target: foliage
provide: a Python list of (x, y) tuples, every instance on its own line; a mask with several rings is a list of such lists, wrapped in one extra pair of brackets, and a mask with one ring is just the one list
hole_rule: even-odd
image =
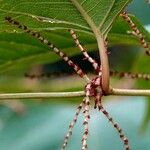
[[(53, 64), (61, 60), (54, 53), (47, 49), (47, 47), (43, 45), (36, 40), (19, 30), (5, 22), (5, 16), (10, 16), (15, 19), (28, 26), (35, 31), (38, 31), (58, 47), (71, 56), (74, 56), (80, 53), (72, 40), (70, 35), (67, 30), (70, 28), (76, 30), (79, 36), (80, 40), (88, 50), (90, 52), (97, 49), (97, 43), (91, 28), (89, 26), (85, 20), (71, 2), (67, 0), (45, 0), (41, 2), (37, 0), (5, 0), (1, 1), (0, 10), (0, 22), (1, 20), (0, 29), (0, 68), (1, 82), (0, 90), (4, 92), (17, 91), (28, 91), (25, 87), (23, 82), (19, 83), (19, 87), (16, 88), (16, 84), (24, 72), (28, 71), (35, 65), (44, 64), (48, 63)], [(136, 48), (129, 47), (128, 55), (126, 57), (123, 47), (116, 52), (121, 54), (117, 57), (113, 55), (110, 59), (112, 65), (116, 61), (114, 68), (118, 68), (122, 71), (131, 71), (129, 68), (136, 72), (149, 72), (149, 58), (143, 55), (144, 51), (143, 49), (139, 50), (140, 44), (137, 38), (127, 33), (130, 29), (127, 23), (123, 21), (124, 20), (117, 15), (130, 3), (130, 0), (124, 0), (120, 1), (114, 0), (103, 0), (101, 4), (99, 0), (94, 1), (88, 0), (83, 7), (85, 12), (91, 17), (93, 22), (106, 37), (108, 34), (109, 47), (114, 47), (122, 45), (129, 46), (136, 46)], [(145, 29), (138, 19), (134, 15), (130, 15), (133, 20), (144, 35), (148, 43), (150, 43), (150, 34)], [(30, 109), (30, 104), (27, 104), (29, 111), (33, 111), (34, 114), (43, 111), (49, 115), (54, 112), (52, 107), (49, 112), (46, 108), (47, 113), (44, 111), (46, 107), (42, 102), (42, 106), (34, 112), (34, 108)], [(1, 108), (2, 113), (6, 113), (10, 118), (9, 122), (13, 120), (20, 121), (17, 116), (13, 116), (12, 112)], [(66, 88), (66, 86), (61, 87), (60, 90), (66, 90), (81, 89), (83, 85), (81, 84), (71, 87), (74, 84), (71, 82), (70, 87)], [(149, 84), (145, 81), (139, 81), (135, 83), (137, 88), (149, 88)], [(35, 117), (31, 113), (25, 121), (27, 120), (26, 124), (28, 124)], [(31, 91), (39, 91), (43, 88), (35, 88), (34, 85)], [(44, 121), (48, 119), (45, 118), (39, 114), (39, 119)], [(7, 126), (1, 133), (9, 133)], [(48, 88), (51, 86), (47, 86), (46, 90), (57, 90), (57, 88)], [(16, 136), (20, 137), (22, 129), (19, 130)], [(123, 63), (118, 64), (118, 59), (123, 60)], [(82, 0), (78, 0), (79, 4), (81, 4)], [(121, 64), (125, 64), (123, 70)], [(16, 76), (14, 78), (10, 77), (10, 75)], [(125, 62), (131, 62), (131, 65)], [(31, 126), (31, 132), (34, 130)], [(44, 83), (38, 84), (43, 86)], [(52, 133), (52, 137), (56, 137)], [(37, 141), (36, 137), (32, 137)], [(23, 89), (20, 85), (23, 84)], [(35, 148), (29, 147), (33, 150)], [(54, 122), (58, 122), (55, 119)], [(51, 116), (48, 117), (52, 119)], [(40, 126), (45, 126), (45, 124)], [(2, 114), (1, 118), (3, 118)]]

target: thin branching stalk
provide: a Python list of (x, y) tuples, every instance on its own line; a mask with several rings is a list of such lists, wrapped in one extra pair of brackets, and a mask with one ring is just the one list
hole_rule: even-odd
[[(65, 97), (63, 98), (72, 97), (80, 97), (85, 96), (85, 92), (83, 91), (76, 91), (74, 92), (45, 92), (29, 93), (10, 93), (0, 94), (0, 100), (17, 99), (36, 99), (53, 98), (61, 98)], [(128, 96), (150, 96), (150, 90), (145, 90), (129, 89), (116, 89), (114, 88), (109, 91), (109, 95), (113, 95)]]

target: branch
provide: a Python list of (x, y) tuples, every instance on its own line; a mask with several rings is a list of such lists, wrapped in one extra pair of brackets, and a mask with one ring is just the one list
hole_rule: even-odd
[(146, 90), (136, 89), (118, 89), (112, 88), (109, 93), (109, 95), (113, 95), (128, 96), (150, 96), (150, 90)]
[[(17, 99), (28, 99), (32, 98), (33, 99), (50, 98), (59, 98), (76, 97), (80, 97), (85, 96), (85, 92), (83, 91), (77, 91), (75, 92), (47, 92), (31, 93), (12, 93), (0, 94), (0, 100)], [(109, 95), (113, 95), (128, 96), (150, 96), (150, 90), (144, 90), (128, 89), (118, 89), (112, 88), (109, 93)]]
[(109, 94), (109, 85), (110, 87), (109, 82), (110, 77), (109, 72), (110, 72), (109, 69), (109, 63), (108, 59), (107, 50), (105, 46), (103, 37), (101, 36), (100, 31), (97, 30), (97, 32), (95, 32), (95, 34), (97, 41), (99, 50), (100, 58), (101, 65), (102, 69), (102, 89), (104, 93), (105, 94)]
[(61, 98), (66, 97), (64, 98), (69, 97), (80, 97), (85, 95), (84, 91), (79, 91), (75, 92), (45, 92), (29, 93), (10, 93), (0, 94), (0, 100), (11, 99), (28, 99), (32, 98), (33, 99), (48, 98)]
[(90, 17), (85, 11), (81, 5), (75, 0), (71, 0), (71, 1), (73, 4), (84, 18), (87, 22), (88, 24), (91, 28), (96, 38), (98, 45), (99, 52), (100, 56), (100, 60), (102, 68), (102, 88), (105, 94), (108, 94), (109, 88), (109, 66), (108, 57), (106, 52), (107, 52), (104, 42), (103, 36), (102, 36), (100, 31), (99, 28), (100, 27), (97, 27)]

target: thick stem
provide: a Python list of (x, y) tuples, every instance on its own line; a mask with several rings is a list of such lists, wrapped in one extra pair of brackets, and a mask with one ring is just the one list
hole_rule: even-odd
[(78, 1), (74, 0), (70, 0), (77, 9), (81, 14), (91, 28), (95, 35), (97, 40), (100, 56), (100, 59), (102, 67), (102, 87), (104, 94), (104, 95), (108, 94), (109, 90), (109, 66), (107, 52), (105, 45), (104, 40), (101, 33), (99, 29), (99, 27), (97, 27), (93, 21), (87, 13), (83, 8)]
[(98, 45), (100, 57), (102, 70), (102, 89), (104, 93), (104, 95), (110, 94), (109, 93), (109, 77), (110, 79), (109, 71), (110, 73), (109, 68), (109, 63), (107, 54), (107, 50), (105, 46), (105, 43), (103, 38), (99, 32), (98, 30), (96, 33), (95, 33)]

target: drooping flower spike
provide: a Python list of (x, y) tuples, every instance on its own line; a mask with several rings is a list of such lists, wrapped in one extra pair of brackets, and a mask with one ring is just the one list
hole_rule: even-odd
[(73, 39), (78, 47), (85, 57), (93, 66), (93, 67), (98, 75), (91, 80), (88, 77), (77, 64), (76, 64), (71, 60), (70, 60), (68, 56), (42, 36), (38, 33), (30, 30), (27, 26), (23, 25), (22, 25), (17, 21), (14, 20), (10, 17), (6, 17), (5, 19), (10, 23), (25, 31), (27, 33), (36, 38), (42, 43), (46, 45), (51, 49), (58, 55), (71, 67), (72, 67), (79, 76), (87, 81), (87, 83), (84, 90), (85, 90), (85, 99), (84, 97), (81, 103), (78, 107), (75, 115), (69, 127), (69, 129), (64, 139), (64, 142), (62, 147), (61, 150), (65, 150), (67, 146), (68, 141), (71, 135), (72, 135), (72, 131), (76, 123), (80, 112), (83, 110), (84, 119), (83, 123), (84, 129), (84, 131), (82, 139), (82, 150), (87, 150), (88, 148), (87, 141), (89, 133), (89, 127), (90, 113), (90, 104), (91, 98), (93, 98), (95, 102), (95, 110), (97, 107), (98, 111), (101, 111), (105, 116), (112, 124), (114, 128), (118, 131), (120, 137), (123, 142), (126, 149), (126, 150), (130, 150), (128, 140), (124, 134), (122, 130), (117, 123), (114, 122), (114, 121), (107, 111), (106, 111), (102, 105), (102, 101), (101, 101), (103, 94), (101, 89), (102, 79), (102, 73), (101, 66), (98, 66), (98, 64), (94, 59), (89, 56), (86, 50), (80, 43), (74, 31), (72, 30), (70, 30), (71, 36), (72, 34)]

